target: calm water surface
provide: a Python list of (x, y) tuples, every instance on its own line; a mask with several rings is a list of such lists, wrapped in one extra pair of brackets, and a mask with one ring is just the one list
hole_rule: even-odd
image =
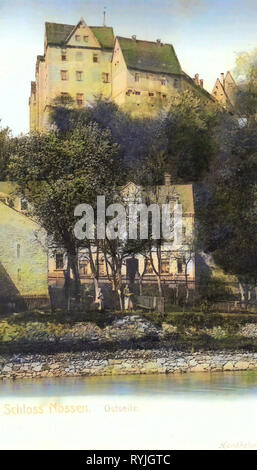
[(257, 449), (257, 371), (252, 371), (247, 372), (207, 373), (190, 373), (179, 375), (161, 376), (126, 376), (29, 380), (0, 383), (0, 449), (24, 448), (31, 449), (136, 449), (213, 449), (234, 448)]

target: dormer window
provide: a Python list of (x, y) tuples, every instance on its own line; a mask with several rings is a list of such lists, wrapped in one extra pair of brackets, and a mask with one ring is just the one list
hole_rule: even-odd
[(81, 36), (79, 35), (75, 35), (75, 40), (78, 42), (80, 42), (81, 38)]

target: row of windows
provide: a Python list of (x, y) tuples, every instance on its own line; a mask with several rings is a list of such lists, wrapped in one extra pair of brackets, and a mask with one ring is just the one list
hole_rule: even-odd
[[(76, 102), (78, 106), (83, 106), (84, 102), (84, 94), (82, 93), (77, 93), (76, 96)], [(61, 97), (64, 98), (68, 98), (69, 96), (70, 95), (66, 92), (61, 92)]]
[[(91, 275), (90, 267), (90, 263), (87, 261), (81, 261), (79, 264), (79, 268), (80, 274), (85, 275)], [(56, 270), (64, 269), (64, 257), (62, 253), (57, 253), (55, 258), (56, 264)], [(161, 261), (161, 272), (164, 274), (170, 274), (170, 261), (167, 259)], [(183, 259), (177, 259), (177, 273), (182, 274), (184, 271), (184, 264)], [(99, 275), (105, 275), (106, 273), (105, 262), (103, 258), (99, 263)], [(153, 269), (151, 264), (148, 260), (146, 267), (146, 273), (153, 274)]]
[(78, 43), (79, 42), (82, 40), (86, 43), (88, 42), (89, 38), (89, 36), (88, 35), (84, 35), (83, 37), (80, 35), (75, 35), (75, 39)]
[[(167, 97), (167, 95), (165, 94), (160, 93), (162, 92), (155, 92), (157, 93), (152, 92), (148, 92), (148, 96), (151, 97), (158, 96), (160, 97), (161, 95), (163, 99), (166, 99)], [(141, 95), (141, 91), (136, 90), (134, 91), (131, 89), (130, 89), (126, 91), (126, 95), (129, 96), (133, 94), (137, 95)]]
[[(100, 58), (98, 53), (93, 53), (92, 58), (93, 63), (98, 63)], [(66, 50), (62, 50), (61, 53), (61, 60), (63, 61), (67, 61), (67, 52)], [(76, 57), (75, 55), (76, 60), (82, 60), (83, 58), (83, 53), (82, 51), (78, 51), (77, 53), (76, 51)]]
[[(65, 81), (69, 80), (69, 74), (68, 70), (61, 70), (60, 72), (61, 76), (61, 80)], [(77, 71), (75, 72), (76, 80), (79, 81), (83, 81), (84, 74), (83, 71)], [(108, 73), (102, 73), (102, 79), (103, 83), (110, 83), (110, 74)]]
[[(135, 83), (140, 81), (140, 77), (148, 79), (150, 77), (146, 75), (146, 77), (141, 77), (140, 73), (136, 72), (134, 76)], [(173, 79), (173, 84), (174, 88), (178, 88), (179, 84), (179, 80), (176, 78)], [(167, 82), (168, 81), (164, 78), (163, 77), (160, 81), (162, 86), (166, 86)]]

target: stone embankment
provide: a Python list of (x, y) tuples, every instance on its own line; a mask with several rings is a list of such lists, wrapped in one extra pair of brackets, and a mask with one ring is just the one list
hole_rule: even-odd
[(239, 371), (244, 370), (257, 370), (257, 353), (252, 353), (204, 352), (189, 353), (158, 349), (159, 350), (124, 350), (117, 353), (101, 352), (63, 353), (52, 355), (39, 355), (20, 354), (11, 356), (6, 355), (0, 357), (0, 379), (7, 379), (34, 378), (49, 377), (89, 376), (104, 375), (153, 374), (165, 374), (191, 372)]
[[(162, 347), (161, 343), (167, 336), (178, 331), (175, 325), (163, 324), (159, 327), (145, 319), (135, 315), (129, 315), (113, 321), (111, 325), (101, 328), (91, 323), (78, 323), (69, 328), (65, 327), (61, 328), (58, 339), (59, 343), (72, 342), (83, 339), (92, 344), (100, 345), (99, 349), (80, 352), (48, 354), (0, 354), (0, 379), (82, 376), (144, 374), (165, 374), (191, 372), (205, 372), (226, 371), (257, 370), (257, 352), (225, 351), (208, 351), (196, 352), (174, 351), (171, 338), (171, 348)], [(158, 340), (158, 348), (153, 345), (144, 349), (125, 349), (126, 346), (114, 351), (104, 347), (107, 343), (117, 341), (124, 344), (131, 340), (135, 342), (148, 336)], [(37, 324), (37, 329), (32, 322), (26, 324), (26, 335), (33, 339), (35, 334), (37, 340), (46, 340), (50, 342), (55, 340), (54, 336), (49, 330), (45, 331), (45, 326)], [(244, 325), (237, 333), (238, 336), (257, 337), (257, 325), (248, 323)], [(204, 332), (219, 339), (225, 332), (219, 327), (215, 327)], [(189, 328), (187, 334), (191, 334)]]

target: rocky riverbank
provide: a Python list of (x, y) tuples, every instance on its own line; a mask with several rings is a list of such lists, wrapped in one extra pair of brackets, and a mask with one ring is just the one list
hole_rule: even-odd
[(194, 372), (235, 371), (246, 370), (257, 370), (257, 353), (227, 352), (198, 352), (194, 353), (176, 352), (165, 349), (154, 350), (124, 350), (116, 353), (102, 352), (64, 353), (52, 355), (38, 354), (34, 355), (26, 354), (6, 355), (0, 356), (0, 378), (4, 380), (10, 379), (53, 377), (110, 375), (151, 374), (164, 374)]

